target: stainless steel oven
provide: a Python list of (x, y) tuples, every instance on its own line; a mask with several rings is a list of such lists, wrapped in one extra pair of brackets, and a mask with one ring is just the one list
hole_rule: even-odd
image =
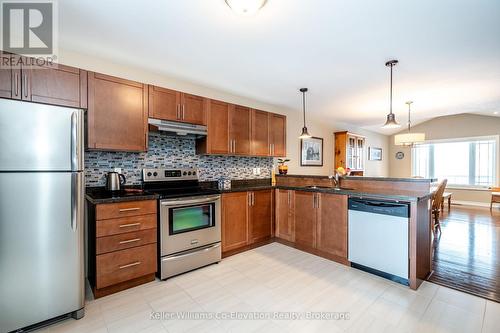
[(160, 250), (161, 254), (160, 265), (160, 278), (164, 279), (199, 267), (207, 265), (221, 260), (221, 218), (220, 195), (202, 195), (187, 197), (164, 199), (160, 201)]

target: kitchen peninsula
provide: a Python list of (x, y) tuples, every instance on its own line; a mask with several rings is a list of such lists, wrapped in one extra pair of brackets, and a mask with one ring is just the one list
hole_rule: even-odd
[[(259, 245), (263, 242), (272, 240), (351, 266), (348, 253), (349, 205), (349, 198), (359, 198), (404, 204), (407, 208), (408, 233), (403, 243), (407, 245), (407, 283), (411, 289), (417, 289), (432, 271), (431, 258), (430, 200), (432, 196), (431, 187), (432, 179), (383, 178), (375, 177), (344, 177), (337, 188), (334, 184), (333, 179), (326, 176), (292, 175), (283, 176), (279, 175), (276, 179), (276, 186), (272, 187), (269, 181), (266, 186), (261, 180), (254, 184), (250, 181), (244, 182), (233, 181), (232, 189), (224, 191), (222, 199), (223, 241), (223, 253), (230, 255)], [(267, 228), (262, 225), (253, 225), (257, 222), (265, 220), (268, 215), (270, 222)], [(384, 245), (372, 252), (383, 254), (388, 247)], [(388, 241), (393, 240), (391, 234), (389, 229)], [(274, 198), (269, 194), (275, 189)]]

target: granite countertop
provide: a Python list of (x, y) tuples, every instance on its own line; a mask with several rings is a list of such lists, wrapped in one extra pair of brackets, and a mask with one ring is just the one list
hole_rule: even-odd
[(413, 191), (400, 191), (396, 194), (392, 193), (386, 193), (379, 191), (375, 191), (347, 189), (339, 189), (324, 187), (319, 187), (285, 186), (276, 186), (277, 189), (293, 190), (315, 192), (345, 195), (356, 197), (367, 197), (377, 199), (382, 199), (400, 201), (419, 201), (428, 199), (432, 196), (432, 192), (423, 192), (417, 193)]
[(132, 201), (147, 200), (155, 200), (159, 198), (159, 196), (155, 194), (148, 192), (138, 188), (128, 188), (115, 192), (109, 191), (102, 187), (88, 187), (86, 190), (86, 199), (93, 204), (113, 203), (120, 202)]
[(270, 180), (264, 181), (249, 180), (247, 181), (233, 181), (231, 189), (221, 190), (221, 193), (243, 192), (248, 191), (253, 191), (271, 189), (297, 190), (302, 191), (327, 193), (352, 196), (355, 197), (368, 197), (376, 199), (381, 199), (401, 201), (419, 201), (428, 199), (432, 196), (432, 192), (398, 191), (397, 194), (378, 191), (343, 189), (342, 188), (338, 190), (332, 187), (321, 187), (299, 186), (272, 186)]
[[(342, 179), (355, 180), (366, 180), (385, 181), (389, 181), (412, 182), (425, 182), (429, 183), (436, 182), (438, 179), (422, 178), (408, 178), (386, 177), (379, 177), (357, 176), (346, 176)], [(330, 176), (322, 175), (303, 175), (293, 174), (281, 175), (277, 174), (276, 177), (282, 177), (305, 178), (318, 178), (322, 179), (327, 178)]]

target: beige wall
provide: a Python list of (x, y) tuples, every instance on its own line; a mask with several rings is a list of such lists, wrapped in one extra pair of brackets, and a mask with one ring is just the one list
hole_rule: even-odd
[[(436, 118), (412, 127), (412, 131), (426, 133), (426, 140), (435, 140), (484, 136), (500, 135), (500, 117), (476, 115), (474, 114), (461, 114)], [(402, 147), (394, 145), (394, 136), (391, 136), (390, 141), (389, 173), (391, 177), (411, 177), (411, 152), (409, 148)], [(454, 200), (463, 201), (481, 202), (485, 203), (490, 201), (490, 195), (489, 191), (479, 190), (468, 190), (450, 189), (454, 194)], [(399, 151), (405, 152), (405, 157), (401, 160), (397, 160), (394, 155)], [(500, 156), (500, 148), (499, 146), (497, 156)], [(500, 170), (497, 170), (497, 176), (500, 172)], [(500, 165), (497, 164), (497, 169)]]
[[(385, 154), (388, 150), (388, 137), (383, 135), (346, 125), (331, 126), (323, 123), (309, 114), (307, 124), (309, 131), (313, 136), (322, 137), (324, 141), (324, 167), (300, 167), (300, 142), (298, 138), (302, 127), (302, 114), (298, 111), (268, 104), (208, 87), (195, 84), (183, 80), (154, 73), (147, 70), (128, 66), (124, 64), (116, 64), (111, 60), (103, 59), (93, 56), (80, 54), (65, 50), (60, 50), (59, 57), (61, 63), (72, 66), (160, 86), (234, 103), (286, 115), (287, 119), (287, 149), (289, 161), (289, 173), (295, 174), (327, 175), (333, 172), (333, 152), (334, 148), (333, 135), (335, 131), (348, 130), (352, 132), (366, 136), (367, 146), (382, 147)], [(389, 169), (388, 158), (384, 156), (382, 161), (367, 161), (367, 175), (374, 176), (387, 176)], [(300, 102), (299, 94), (296, 101)]]

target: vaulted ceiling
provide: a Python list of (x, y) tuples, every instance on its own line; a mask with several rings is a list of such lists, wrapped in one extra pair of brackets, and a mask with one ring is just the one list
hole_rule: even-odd
[(59, 2), (59, 47), (160, 73), (280, 106), (300, 110), (301, 98), (298, 89), (304, 86), (309, 88), (308, 109), (315, 117), (331, 123), (344, 122), (388, 133), (380, 129), (388, 112), (389, 71), (383, 64), (394, 57), (400, 61), (394, 72), (394, 109), (399, 122), (404, 123), (407, 119), (404, 101), (413, 100), (414, 117), (416, 122), (442, 115), (464, 113), (480, 113), (490, 115), (500, 110), (500, 0), (426, 0), (412, 1), (390, 0), (271, 0), (255, 17), (236, 16), (222, 0), (64, 0)]

